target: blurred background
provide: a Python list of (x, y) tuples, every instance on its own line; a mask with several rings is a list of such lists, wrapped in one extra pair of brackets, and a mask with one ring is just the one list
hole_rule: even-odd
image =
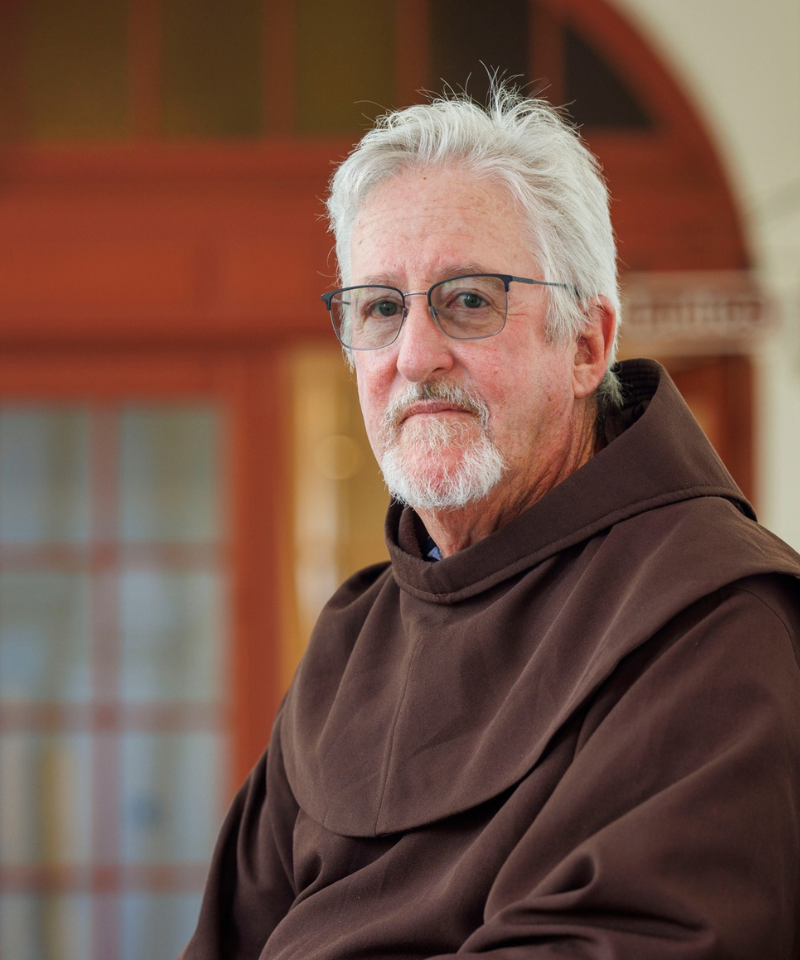
[(613, 197), (626, 307), (622, 354), (656, 356), (666, 364), (762, 520), (799, 548), (800, 392), (800, 7), (795, 0), (211, 0), (0, 0), (0, 956), (5, 960), (160, 960), (176, 956), (192, 929), (213, 841), (230, 796), (267, 742), (271, 720), (319, 608), (345, 574), (385, 556), (381, 526), (387, 499), (361, 428), (355, 392), (318, 295), (337, 283), (320, 201), (333, 167), (378, 113), (451, 86), (484, 97), (487, 65), (567, 108), (602, 161)]

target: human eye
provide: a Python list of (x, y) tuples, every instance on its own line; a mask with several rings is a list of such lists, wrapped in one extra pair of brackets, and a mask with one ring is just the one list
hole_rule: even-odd
[(452, 307), (465, 310), (477, 310), (487, 306), (488, 302), (484, 295), (480, 292), (475, 290), (460, 290), (455, 293), (451, 300)]
[(432, 299), (438, 317), (447, 332), (456, 337), (477, 337), (489, 335), (502, 326), (505, 315), (505, 286), (497, 277), (480, 275), (455, 278), (436, 287)]
[(353, 345), (359, 348), (374, 348), (392, 341), (403, 320), (403, 298), (400, 292), (391, 288), (367, 286), (361, 288), (354, 288), (350, 291), (352, 300), (351, 312), (352, 326), (350, 335), (353, 341)]
[(437, 310), (457, 316), (468, 314), (491, 312), (499, 308), (504, 300), (505, 293), (502, 283), (497, 283), (496, 278), (477, 276), (459, 278), (441, 284), (436, 290)]
[(467, 311), (474, 311), (496, 308), (504, 298), (505, 292), (502, 282), (495, 277), (479, 276), (470, 276), (456, 279), (443, 283), (438, 290), (439, 298), (443, 307), (451, 309)]
[(394, 319), (402, 314), (402, 299), (399, 293), (388, 288), (365, 287), (351, 292), (352, 300), (352, 313), (354, 320), (362, 325), (372, 325)]
[(402, 303), (398, 295), (390, 294), (371, 299), (365, 304), (364, 314), (364, 318), (368, 320), (388, 320), (395, 319), (402, 311)]

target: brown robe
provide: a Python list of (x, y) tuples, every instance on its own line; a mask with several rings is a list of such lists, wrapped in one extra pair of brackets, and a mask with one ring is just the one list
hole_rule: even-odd
[(403, 960), (451, 956), (515, 960), (563, 957), (644, 960), (798, 960), (800, 946), (800, 557), (762, 528), (663, 371), (650, 361), (623, 364), (627, 405), (605, 425), (610, 441), (591, 461), (500, 531), (438, 564), (421, 559), (419, 522), (412, 512), (393, 505), (386, 521), (392, 563), (369, 567), (342, 585), (324, 610), (275, 725), (269, 752), (256, 766), (229, 813), (215, 853), (198, 928), (184, 955), (186, 959)]

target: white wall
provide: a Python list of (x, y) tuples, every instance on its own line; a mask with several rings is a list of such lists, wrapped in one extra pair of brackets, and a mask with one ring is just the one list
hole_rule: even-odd
[(738, 194), (748, 236), (763, 285), (776, 302), (780, 328), (761, 348), (757, 358), (758, 386), (757, 506), (761, 520), (800, 551), (800, 2), (796, 0), (612, 0), (652, 44), (680, 80), (696, 104), (727, 163), (733, 187)]

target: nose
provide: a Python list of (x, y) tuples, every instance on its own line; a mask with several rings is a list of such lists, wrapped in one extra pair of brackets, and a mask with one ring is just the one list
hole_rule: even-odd
[(406, 294), (406, 316), (400, 333), (396, 367), (409, 382), (423, 382), (451, 369), (454, 363), (452, 348), (455, 341), (445, 335), (430, 313), (426, 294)]

